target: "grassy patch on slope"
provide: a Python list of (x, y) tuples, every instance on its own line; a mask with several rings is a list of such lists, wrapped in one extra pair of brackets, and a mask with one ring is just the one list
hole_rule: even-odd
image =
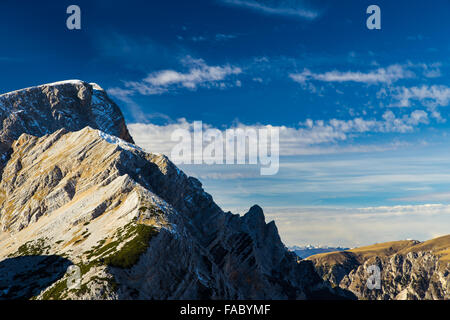
[(157, 229), (151, 226), (143, 225), (136, 225), (132, 226), (130, 232), (136, 235), (135, 237), (124, 245), (123, 245), (121, 249), (113, 254), (106, 257), (104, 261), (107, 265), (115, 267), (122, 268), (126, 269), (131, 267), (137, 263), (140, 257), (147, 249), (149, 245), (150, 239), (158, 233)]
[[(142, 254), (146, 252), (150, 244), (150, 240), (159, 233), (157, 227), (132, 222), (117, 230), (114, 240), (110, 241), (106, 239), (99, 241), (97, 246), (84, 253), (87, 260), (83, 263), (78, 264), (82, 277), (88, 273), (91, 268), (101, 266), (108, 266), (125, 269), (133, 267), (139, 260)], [(66, 279), (59, 281), (51, 288), (46, 291), (42, 298), (45, 300), (62, 300), (67, 294), (67, 288)], [(71, 289), (78, 295), (82, 295), (88, 291), (87, 283), (84, 283), (79, 290)], [(106, 279), (99, 280), (105, 280), (114, 292), (118, 286), (114, 279)], [(89, 282), (96, 280), (98, 277), (94, 276)]]

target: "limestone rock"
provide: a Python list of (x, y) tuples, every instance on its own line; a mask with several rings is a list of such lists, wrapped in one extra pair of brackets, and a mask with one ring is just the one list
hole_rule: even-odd
[(4, 120), (0, 132), (0, 145), (9, 154), (4, 159), (0, 190), (0, 299), (276, 299), (353, 298), (342, 289), (334, 289), (316, 273), (310, 261), (300, 261), (283, 246), (274, 222), (266, 223), (262, 208), (254, 206), (242, 217), (220, 209), (198, 180), (187, 176), (163, 155), (147, 153), (133, 143), (119, 109), (98, 86), (78, 81), (70, 81), (26, 89), (0, 96), (0, 116)]
[(118, 106), (110, 99), (102, 88), (95, 84), (90, 84), (77, 80), (71, 80), (43, 85), (20, 90), (0, 95), (0, 155), (8, 151), (13, 141), (19, 138), (21, 134), (26, 133), (37, 137), (52, 133), (62, 128), (72, 131), (77, 131), (87, 126), (91, 127), (121, 138), (129, 142), (133, 142), (127, 128), (122, 114)]
[[(369, 300), (450, 300), (450, 257), (449, 253), (450, 243), (450, 235), (424, 242), (414, 241), (400, 241), (381, 244), (339, 252), (330, 253), (313, 256), (307, 259), (313, 262), (317, 271), (323, 279), (332, 283), (333, 285), (352, 292), (360, 299)], [(376, 266), (380, 272), (381, 288), (370, 288), (366, 283), (372, 275), (371, 266)]]

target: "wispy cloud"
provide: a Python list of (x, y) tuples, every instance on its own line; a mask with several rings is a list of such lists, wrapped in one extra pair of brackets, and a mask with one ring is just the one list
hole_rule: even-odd
[(224, 34), (220, 33), (215, 35), (215, 40), (218, 41), (225, 41), (237, 38), (237, 35), (233, 34)]
[(218, 0), (221, 2), (230, 5), (237, 6), (260, 12), (266, 14), (288, 16), (292, 16), (310, 20), (317, 18), (319, 16), (319, 12), (308, 8), (305, 6), (304, 1), (296, 0), (292, 0), (288, 1), (282, 0), (277, 1), (273, 0)]
[(228, 41), (234, 39), (235, 39), (239, 36), (235, 34), (227, 34), (219, 33), (212, 36), (202, 35), (198, 35), (189, 37), (183, 36), (181, 35), (177, 36), (178, 40), (189, 40), (193, 42), (204, 42), (208, 41), (219, 42)]
[(125, 103), (134, 120), (139, 122), (146, 123), (156, 118), (160, 118), (169, 121), (171, 120), (168, 116), (159, 112), (144, 112), (140, 106), (132, 99), (133, 91), (131, 90), (119, 88), (112, 88), (108, 90), (108, 94), (120, 100)]
[(408, 62), (404, 64), (394, 64), (363, 72), (364, 71), (344, 71), (334, 70), (321, 73), (315, 73), (306, 68), (302, 72), (289, 74), (289, 77), (296, 82), (304, 85), (308, 82), (314, 81), (334, 83), (341, 83), (348, 82), (368, 84), (391, 84), (398, 81), (406, 79), (416, 78), (420, 76), (424, 78), (437, 78), (442, 76), (441, 71), (442, 63), (437, 62), (428, 64), (424, 63), (416, 63)]
[(402, 79), (414, 77), (414, 73), (401, 65), (396, 64), (386, 67), (388, 68), (379, 68), (375, 70), (367, 72), (353, 71), (347, 71), (343, 72), (335, 70), (323, 73), (314, 73), (307, 69), (306, 69), (301, 73), (292, 73), (288, 76), (296, 82), (303, 84), (312, 80), (326, 82), (352, 82), (369, 84), (386, 83), (392, 83)]
[(155, 95), (159, 95), (176, 92), (183, 90), (195, 91), (201, 88), (213, 89), (211, 88), (222, 89), (242, 86), (242, 82), (236, 77), (243, 72), (241, 68), (229, 64), (214, 66), (210, 66), (202, 59), (195, 59), (190, 56), (187, 56), (177, 62), (181, 64), (182, 70), (169, 69), (151, 72), (144, 78), (138, 81), (122, 81), (124, 86), (118, 87), (112, 87), (107, 89), (108, 94), (117, 99), (125, 103), (130, 111), (135, 121), (139, 122), (146, 123), (155, 118), (160, 118), (170, 120), (168, 116), (156, 111), (154, 112), (143, 112), (142, 108), (135, 102), (135, 95), (142, 95), (146, 96)]
[(189, 56), (182, 60), (182, 64), (188, 69), (185, 72), (173, 70), (165, 70), (153, 72), (147, 75), (147, 77), (139, 81), (124, 81), (126, 89), (117, 88), (113, 88), (108, 91), (118, 98), (123, 100), (125, 95), (129, 96), (138, 93), (142, 95), (156, 95), (182, 88), (192, 90), (196, 90), (199, 88), (227, 88), (233, 86), (240, 86), (239, 80), (229, 81), (230, 77), (238, 75), (242, 73), (241, 68), (232, 65), (214, 66), (207, 65), (203, 59), (194, 59)]

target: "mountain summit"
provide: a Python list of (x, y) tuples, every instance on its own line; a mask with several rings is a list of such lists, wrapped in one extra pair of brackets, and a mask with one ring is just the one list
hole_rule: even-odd
[(2, 124), (0, 134), (0, 152), (4, 152), (9, 149), (14, 140), (18, 139), (21, 134), (25, 133), (39, 137), (52, 133), (59, 129), (64, 128), (70, 131), (77, 131), (89, 126), (120, 138), (128, 142), (134, 143), (125, 124), (123, 116), (118, 106), (109, 98), (104, 90), (96, 84), (91, 84), (78, 80), (69, 80), (24, 89), (0, 95), (0, 120)]
[(0, 185), (0, 299), (286, 299), (331, 298), (354, 297), (340, 289), (334, 289), (319, 277), (310, 261), (300, 261), (283, 245), (274, 222), (266, 223), (262, 209), (255, 205), (242, 217), (220, 209), (198, 180), (187, 176), (164, 156), (148, 153), (134, 144), (119, 108), (98, 85), (77, 81), (66, 81), (17, 91), (0, 96), (0, 146), (3, 170)]

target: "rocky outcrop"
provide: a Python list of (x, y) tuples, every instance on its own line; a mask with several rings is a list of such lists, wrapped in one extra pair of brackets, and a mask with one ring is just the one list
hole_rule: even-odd
[[(254, 205), (244, 217), (222, 211), (205, 191), (198, 180), (187, 176), (163, 155), (146, 153), (132, 143), (121, 117), (113, 117), (113, 121), (94, 121), (98, 130), (90, 127), (74, 130), (85, 122), (81, 111), (71, 121), (52, 113), (58, 124), (48, 124), (47, 129), (29, 134), (33, 127), (28, 125), (4, 126), (4, 144), (10, 146), (9, 158), (4, 168), (0, 185), (0, 299), (34, 298), (39, 299), (290, 299), (353, 298), (341, 289), (334, 289), (319, 277), (310, 261), (299, 261), (282, 243), (274, 222), (266, 223), (262, 209)], [(103, 91), (96, 93), (95, 86), (78, 82), (58, 84), (30, 89), (36, 94), (29, 95), (27, 105), (44, 105), (53, 110), (111, 110), (97, 115), (97, 120), (105, 114), (117, 115), (112, 104)], [(69, 286), (74, 280), (70, 271), (61, 273), (69, 264), (79, 268), (75, 286)], [(44, 102), (49, 97), (58, 96), (59, 102)], [(24, 96), (10, 93), (11, 101), (22, 101), (15, 95)], [(18, 268), (26, 259), (28, 267)], [(14, 104), (10, 101), (6, 104), (11, 108)], [(66, 95), (74, 98), (65, 100)]]
[[(380, 300), (437, 300), (450, 299), (450, 280), (449, 276), (450, 268), (439, 263), (439, 258), (431, 253), (425, 252), (410, 252), (406, 254), (396, 254), (390, 257), (382, 259), (378, 258), (371, 258), (345, 276), (340, 283), (340, 287), (352, 291), (359, 299)], [(381, 284), (379, 289), (370, 289), (366, 284), (371, 273), (368, 273), (368, 268), (373, 265), (377, 266), (381, 272)]]
[[(360, 299), (369, 300), (450, 300), (450, 265), (449, 260), (450, 236), (446, 236), (424, 242), (412, 241), (399, 241), (346, 251), (308, 257), (314, 264), (316, 269), (323, 279), (332, 283), (333, 285), (352, 292)], [(373, 284), (374, 266), (380, 271), (380, 286), (374, 288)]]
[(11, 144), (24, 133), (39, 137), (44, 135), (53, 133), (59, 129), (64, 128), (70, 131), (77, 131), (87, 126), (91, 127), (121, 138), (129, 142), (133, 141), (128, 131), (122, 114), (118, 106), (110, 99), (102, 88), (95, 84), (90, 84), (77, 80), (72, 80), (43, 85), (20, 90), (0, 95), (0, 169), (6, 160)]

